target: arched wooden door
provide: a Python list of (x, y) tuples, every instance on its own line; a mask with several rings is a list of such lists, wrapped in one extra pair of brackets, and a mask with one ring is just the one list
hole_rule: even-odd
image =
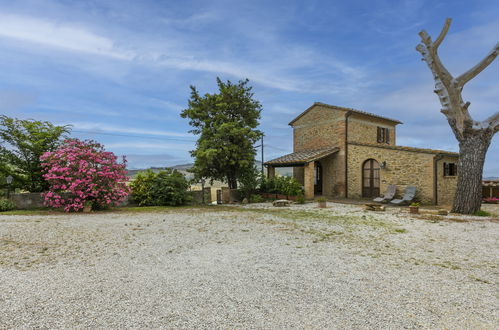
[(376, 197), (380, 195), (380, 178), (379, 174), (380, 170), (379, 164), (376, 160), (372, 159), (367, 159), (364, 163), (362, 167), (362, 196), (371, 198)]

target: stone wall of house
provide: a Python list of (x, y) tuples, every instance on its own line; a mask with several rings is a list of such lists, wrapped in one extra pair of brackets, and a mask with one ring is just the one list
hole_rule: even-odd
[(344, 144), (345, 128), (344, 116), (345, 118), (345, 111), (332, 109), (320, 106), (316, 106), (293, 123), (294, 145), (294, 150), (295, 152), (303, 150), (318, 149), (330, 147), (342, 147)]
[(377, 127), (388, 128), (390, 136), (389, 141), (389, 145), (395, 145), (396, 139), (396, 126), (393, 122), (381, 119), (363, 116), (359, 114), (353, 113), (348, 119), (348, 142), (373, 143), (377, 143)]
[(300, 166), (301, 167), (293, 167), (293, 175), (294, 179), (302, 185), (304, 185), (304, 167)]
[(396, 197), (401, 197), (404, 193), (406, 186), (413, 185), (417, 186), (416, 200), (426, 204), (432, 204), (434, 196), (433, 183), (433, 164), (434, 154), (384, 148), (378, 148), (374, 146), (366, 146), (349, 144), (348, 149), (348, 194), (349, 198), (360, 198), (362, 195), (362, 167), (364, 162), (368, 159), (375, 159), (379, 163), (386, 162), (386, 168), (380, 170), (380, 192), (383, 193), (389, 184), (395, 184), (397, 187), (397, 193)]
[(440, 205), (444, 205), (448, 206), (452, 205), (457, 185), (457, 176), (444, 176), (444, 163), (455, 163), (457, 166), (458, 158), (456, 157), (445, 157), (437, 161), (437, 183), (438, 191), (437, 189), (438, 203)]
[(323, 195), (329, 197), (344, 197), (344, 154), (335, 153), (321, 160), (320, 161), (323, 171), (323, 188), (322, 186)]

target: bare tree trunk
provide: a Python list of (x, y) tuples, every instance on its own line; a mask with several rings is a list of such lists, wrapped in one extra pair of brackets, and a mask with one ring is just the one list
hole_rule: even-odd
[(460, 155), (458, 167), (458, 182), (452, 211), (457, 213), (472, 214), (480, 209), (482, 197), (482, 174), (485, 157), (493, 135), (499, 130), (499, 111), (482, 122), (473, 120), (468, 109), (471, 102), (464, 102), (462, 98), (462, 92), (464, 85), (476, 76), (495, 60), (499, 52), (499, 43), (494, 46), (491, 52), (476, 65), (456, 78), (445, 68), (438, 55), (438, 48), (447, 34), (451, 23), (451, 19), (447, 19), (444, 26), (437, 39), (433, 41), (428, 33), (424, 30), (420, 32), (421, 42), (416, 48), (421, 54), (433, 74), (435, 85), (435, 92), (438, 96), (442, 106), (441, 111), (446, 117), (453, 132), (460, 145)]
[(486, 153), (490, 144), (492, 136), (489, 131), (481, 131), (480, 134), (474, 134), (468, 137), (460, 143), (460, 156), (458, 166), (458, 170), (457, 187), (453, 205), (452, 212), (464, 214), (473, 214), (480, 210), (482, 199), (482, 175), (485, 158)]

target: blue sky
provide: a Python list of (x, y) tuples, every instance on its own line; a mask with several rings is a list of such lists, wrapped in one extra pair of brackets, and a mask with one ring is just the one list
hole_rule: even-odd
[[(499, 40), (499, 1), (177, 1), (82, 1), (56, 0), (8, 1), (0, 0), (0, 113), (21, 118), (32, 118), (73, 125), (73, 137), (96, 139), (118, 154), (126, 154), (131, 168), (172, 165), (190, 161), (188, 151), (194, 147), (195, 136), (189, 135), (187, 121), (178, 115), (187, 104), (190, 85), (195, 85), (203, 93), (216, 91), (215, 76), (235, 81), (248, 77), (257, 97), (263, 105), (261, 128), (266, 134), (266, 160), (292, 151), (292, 129), (286, 124), (315, 101), (359, 109), (398, 119), (405, 123), (398, 127), (397, 144), (457, 151), (458, 147), (434, 94), (432, 76), (415, 48), (419, 41), (418, 32), (424, 28), (434, 37), (438, 35), (446, 17), (454, 18), (451, 29), (440, 49), (441, 58), (451, 72), (457, 75), (475, 65)], [(465, 87), (464, 98), (471, 102), (470, 111), (475, 120), (482, 120), (499, 110), (499, 59)], [(496, 135), (489, 149), (484, 176), (499, 176), (499, 139)]]

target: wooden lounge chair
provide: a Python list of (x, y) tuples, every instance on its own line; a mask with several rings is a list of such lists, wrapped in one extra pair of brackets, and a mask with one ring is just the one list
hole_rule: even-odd
[(394, 199), (390, 201), (390, 203), (398, 205), (406, 204), (411, 202), (414, 198), (416, 194), (416, 187), (414, 186), (407, 186), (405, 190), (405, 193), (402, 199)]
[(381, 196), (374, 199), (373, 198), (373, 202), (384, 203), (386, 203), (392, 200), (394, 197), (396, 193), (396, 185), (389, 185), (384, 195)]

